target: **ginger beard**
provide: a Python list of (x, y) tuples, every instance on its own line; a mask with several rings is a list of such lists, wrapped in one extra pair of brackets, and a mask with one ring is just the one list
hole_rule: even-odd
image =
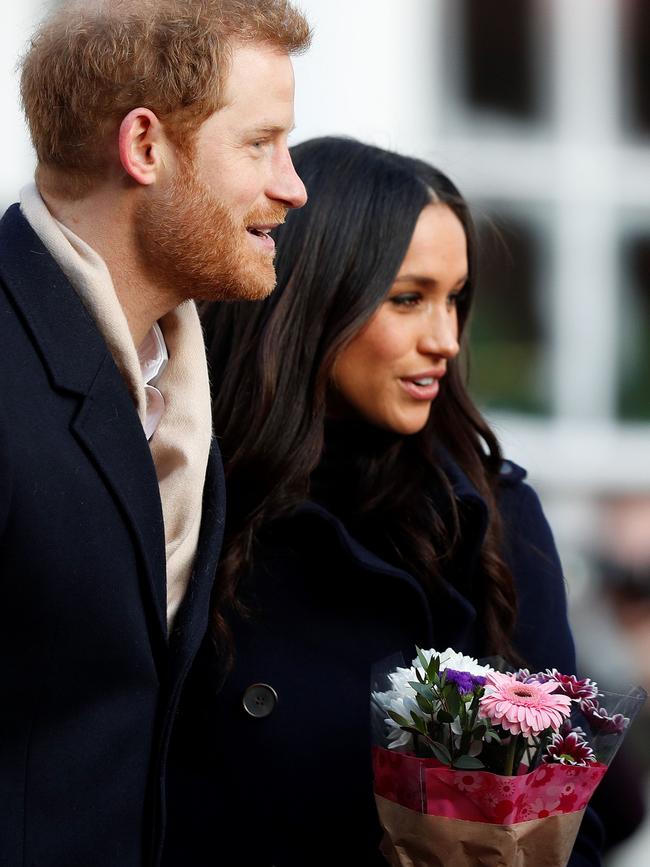
[(246, 231), (246, 226), (283, 223), (288, 209), (278, 204), (252, 210), (240, 221), (196, 176), (188, 159), (182, 160), (174, 177), (164, 188), (149, 191), (138, 207), (136, 225), (138, 246), (145, 266), (158, 281), (162, 281), (184, 300), (190, 298), (215, 301), (260, 300), (269, 295), (275, 287), (274, 253), (257, 249)]

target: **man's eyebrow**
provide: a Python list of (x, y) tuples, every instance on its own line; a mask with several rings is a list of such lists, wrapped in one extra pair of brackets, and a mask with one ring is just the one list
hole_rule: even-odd
[(295, 124), (288, 128), (283, 125), (272, 123), (267, 124), (263, 123), (254, 126), (246, 130), (246, 135), (253, 136), (276, 134), (290, 134), (296, 129)]

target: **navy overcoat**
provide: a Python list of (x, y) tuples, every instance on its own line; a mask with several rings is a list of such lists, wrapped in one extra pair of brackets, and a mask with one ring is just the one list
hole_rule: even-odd
[(209, 597), (222, 536), (224, 488), (218, 453), (211, 454), (204, 497), (205, 513), (196, 564), (187, 596), (169, 639), (166, 624), (166, 569), (162, 512), (157, 481), (150, 451), (129, 392), (93, 319), (16, 206), (11, 207), (0, 224), (0, 618), (0, 866), (7, 867), (142, 867), (158, 857), (162, 824), (162, 780), (171, 719), (182, 681), (205, 632)]
[[(377, 852), (381, 835), (372, 794), (369, 697), (373, 663), (400, 652), (412, 659), (414, 646), (444, 648), (448, 646), (475, 656), (484, 656), (480, 611), (474, 606), (482, 578), (479, 554), (487, 523), (487, 506), (463, 473), (453, 463), (446, 469), (463, 515), (463, 544), (453, 567), (454, 579), (429, 599), (413, 576), (383, 561), (358, 543), (334, 515), (310, 501), (270, 533), (265, 551), (245, 586), (253, 607), (250, 619), (235, 624), (236, 665), (221, 689), (214, 670), (212, 648), (206, 643), (186, 685), (170, 754), (168, 789), (168, 830), (165, 867), (176, 864), (183, 853), (191, 867), (325, 867), (379, 867), (385, 863)], [(506, 555), (516, 580), (520, 608), (514, 643), (534, 671), (554, 666), (567, 674), (575, 670), (574, 647), (567, 619), (564, 580), (553, 539), (536, 494), (524, 481), (525, 472), (507, 461), (502, 466), (499, 503), (505, 526)], [(574, 867), (600, 864), (601, 827), (593, 812), (588, 811), (570, 864)]]

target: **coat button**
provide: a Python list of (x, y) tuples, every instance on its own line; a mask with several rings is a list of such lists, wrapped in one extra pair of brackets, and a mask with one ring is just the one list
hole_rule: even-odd
[(270, 685), (262, 683), (254, 683), (245, 690), (242, 701), (244, 709), (249, 715), (255, 718), (263, 718), (269, 716), (273, 711), (278, 701), (278, 696), (275, 690)]

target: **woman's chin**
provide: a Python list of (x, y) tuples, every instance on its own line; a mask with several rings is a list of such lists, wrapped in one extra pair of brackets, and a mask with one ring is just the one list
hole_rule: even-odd
[(430, 412), (430, 408), (426, 413), (402, 413), (380, 419), (367, 419), (371, 423), (388, 431), (399, 435), (406, 436), (414, 435), (422, 431), (428, 422)]

